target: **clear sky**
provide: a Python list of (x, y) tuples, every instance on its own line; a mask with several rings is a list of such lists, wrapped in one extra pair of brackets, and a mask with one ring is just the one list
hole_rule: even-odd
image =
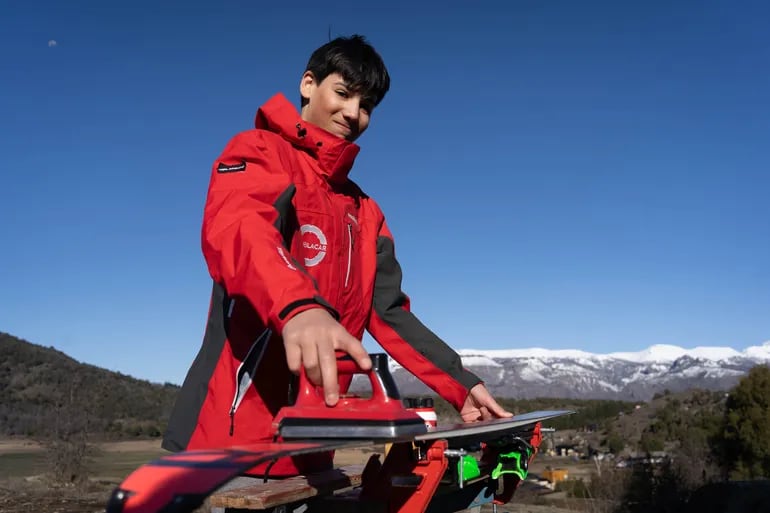
[(200, 249), (200, 222), (211, 165), (230, 137), (251, 127), (256, 108), (278, 91), (296, 100), (299, 79), (311, 50), (337, 35), (364, 33), (383, 55), (392, 77), (392, 88), (360, 142), (362, 150), (351, 176), (382, 205), (393, 232), (413, 310), (454, 348), (571, 348), (595, 352), (636, 351), (653, 344), (730, 346), (738, 350), (770, 340), (770, 7), (763, 1), (600, 2), (596, 1), (400, 2), (361, 7), (366, 2), (66, 2), (29, 0), (0, 6), (0, 274), (0, 329), (39, 344), (56, 347), (77, 359), (153, 381), (180, 383), (201, 343), (211, 286)]

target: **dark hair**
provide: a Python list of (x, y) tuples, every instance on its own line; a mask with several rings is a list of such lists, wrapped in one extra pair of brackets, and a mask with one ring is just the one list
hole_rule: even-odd
[(390, 82), (390, 77), (382, 59), (375, 49), (367, 42), (364, 36), (355, 34), (349, 37), (339, 37), (325, 44), (313, 52), (306, 66), (306, 71), (312, 72), (316, 80), (320, 83), (330, 74), (339, 73), (346, 81), (352, 91), (360, 94), (375, 106), (379, 104), (389, 90)]

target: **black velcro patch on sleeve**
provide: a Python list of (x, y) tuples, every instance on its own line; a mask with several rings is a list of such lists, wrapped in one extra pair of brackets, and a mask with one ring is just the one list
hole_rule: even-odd
[(238, 164), (228, 165), (221, 162), (218, 164), (217, 171), (219, 173), (226, 173), (244, 171), (246, 168), (246, 164), (243, 160), (242, 162)]

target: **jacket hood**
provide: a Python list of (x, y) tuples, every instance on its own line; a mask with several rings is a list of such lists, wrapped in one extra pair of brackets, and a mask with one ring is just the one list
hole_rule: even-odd
[(330, 182), (344, 182), (360, 150), (359, 146), (354, 143), (341, 138), (317, 126), (303, 120), (293, 104), (289, 102), (283, 94), (277, 93), (258, 109), (255, 119), (255, 128), (267, 130), (277, 134), (294, 145), (306, 151), (318, 161), (322, 172)]

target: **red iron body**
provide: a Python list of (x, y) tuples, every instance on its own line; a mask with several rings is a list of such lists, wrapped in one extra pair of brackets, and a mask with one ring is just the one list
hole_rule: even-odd
[(338, 375), (368, 374), (372, 389), (371, 398), (350, 394), (342, 395), (334, 407), (326, 406), (322, 387), (311, 384), (303, 369), (300, 375), (298, 396), (294, 405), (282, 408), (277, 414), (273, 424), (277, 434), (284, 440), (308, 439), (361, 439), (386, 440), (426, 433), (427, 429), (424, 419), (415, 412), (405, 408), (388, 368), (387, 355), (379, 353), (370, 355), (373, 369), (364, 372), (349, 355), (337, 356)]

